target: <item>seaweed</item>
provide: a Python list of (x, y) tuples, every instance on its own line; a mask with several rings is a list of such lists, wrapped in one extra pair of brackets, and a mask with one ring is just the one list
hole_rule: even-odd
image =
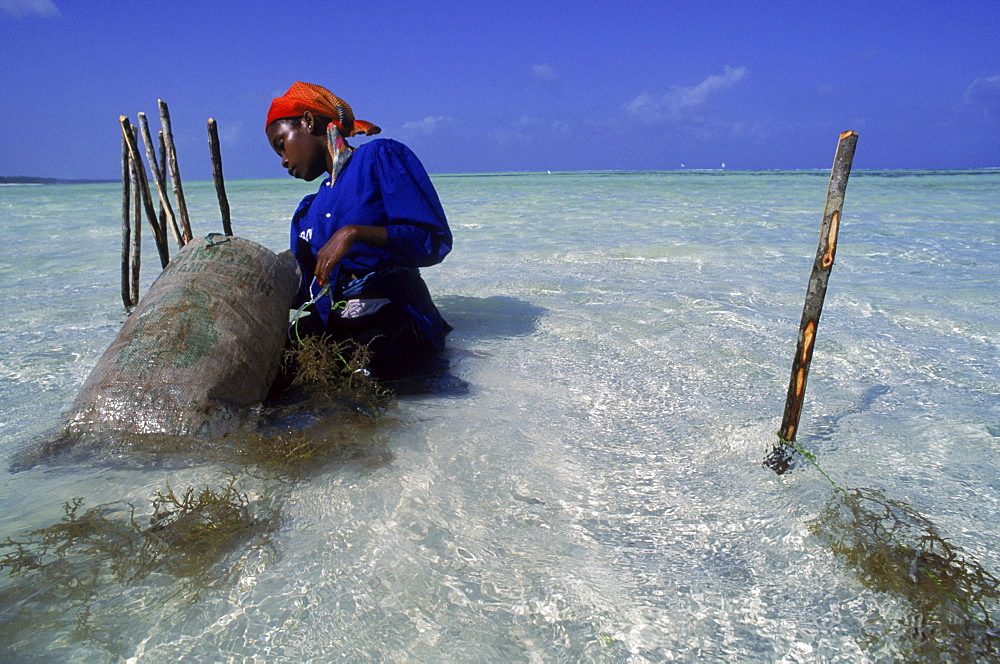
[(321, 471), (325, 464), (332, 461), (359, 461), (367, 465), (380, 465), (392, 457), (383, 444), (379, 446), (375, 434), (385, 412), (393, 401), (394, 394), (366, 370), (370, 355), (367, 346), (344, 342), (335, 342), (324, 336), (307, 336), (286, 351), (278, 387), (253, 428), (246, 427), (225, 436), (229, 445), (215, 447), (215, 459), (220, 462), (254, 468), (253, 475), (283, 481), (300, 478), (304, 473)]
[(155, 491), (150, 503), (151, 512), (145, 524), (136, 514), (136, 505), (122, 501), (101, 504), (82, 511), (84, 500), (79, 496), (65, 503), (62, 521), (34, 530), (19, 538), (9, 537), (0, 544), (0, 570), (7, 569), (11, 578), (42, 572), (54, 567), (67, 568), (85, 560), (87, 566), (107, 560), (112, 579), (123, 585), (131, 585), (155, 572), (191, 579), (203, 576), (226, 554), (248, 538), (273, 531), (277, 527), (278, 516), (274, 502), (266, 498), (255, 503), (239, 487), (241, 480), (233, 473), (225, 485), (214, 489), (189, 487), (179, 495), (168, 484), (165, 489)]
[(325, 335), (304, 337), (285, 351), (283, 369), (286, 374), (292, 376), (291, 384), (297, 386), (321, 386), (327, 395), (354, 400), (360, 400), (368, 405), (372, 413), (377, 413), (392, 397), (392, 393), (366, 370), (372, 356), (368, 346), (347, 341), (338, 342)]
[(1000, 581), (940, 534), (932, 522), (905, 503), (887, 497), (878, 489), (837, 489), (817, 517), (808, 523), (811, 533), (854, 570), (859, 583), (871, 589), (901, 599), (902, 617), (863, 629), (863, 640), (870, 648), (889, 641), (894, 647), (897, 659), (908, 662), (967, 661), (1000, 661), (1000, 641), (995, 620), (1000, 604)]
[(231, 588), (246, 562), (226, 558), (252, 540), (254, 548), (273, 556), (269, 536), (279, 526), (280, 516), (271, 495), (252, 500), (243, 489), (244, 480), (232, 472), (226, 484), (215, 488), (189, 488), (179, 493), (168, 486), (152, 494), (147, 515), (140, 515), (135, 505), (121, 500), (85, 508), (83, 498), (77, 497), (64, 503), (61, 521), (0, 542), (0, 570), (7, 570), (0, 607), (0, 632), (8, 646), (68, 620), (75, 620), (78, 635), (115, 647), (104, 624), (112, 616), (127, 620), (127, 608), (107, 601), (134, 588), (141, 594), (163, 595), (161, 605), (173, 599), (187, 605), (198, 601), (206, 592)]
[[(366, 415), (358, 413), (341, 412), (339, 417), (333, 418), (320, 400), (314, 396), (308, 411), (287, 415), (278, 422), (260, 430), (242, 431), (230, 435), (231, 445), (218, 449), (217, 456), (222, 462), (244, 464), (247, 474), (263, 479), (284, 482), (296, 481), (321, 472), (331, 463), (358, 463), (367, 467), (375, 467), (383, 465), (392, 459), (392, 455), (376, 430), (379, 424)], [(337, 402), (326, 404), (329, 408), (343, 408)]]
[(778, 440), (792, 462), (792, 451), (798, 452), (833, 486), (833, 493), (817, 517), (807, 522), (810, 532), (853, 570), (859, 584), (898, 600), (895, 604), (903, 613), (898, 617), (866, 622), (861, 631), (861, 645), (873, 651), (888, 647), (896, 661), (914, 662), (967, 661), (1000, 662), (1000, 633), (997, 622), (1000, 611), (1000, 580), (942, 535), (932, 522), (906, 503), (888, 497), (878, 488), (843, 488), (820, 467), (816, 457), (795, 441)]
[(282, 481), (297, 479), (307, 473), (320, 472), (327, 463), (334, 461), (359, 461), (369, 466), (380, 465), (392, 458), (385, 446), (378, 444), (375, 434), (385, 412), (394, 400), (394, 393), (366, 370), (371, 355), (368, 346), (346, 341), (336, 342), (326, 335), (301, 337), (285, 353), (280, 382), (285, 383), (263, 411), (258, 427), (242, 429), (225, 437), (234, 444), (216, 448), (218, 462), (255, 467), (254, 474)]
[(236, 488), (237, 478), (233, 475), (227, 484), (218, 490), (205, 487), (198, 490), (190, 486), (179, 497), (167, 484), (166, 491), (157, 491), (152, 501), (153, 512), (146, 527), (141, 527), (133, 522), (135, 528), (142, 533), (138, 572), (142, 574), (156, 565), (177, 576), (196, 578), (208, 572), (216, 561), (254, 535), (274, 531), (278, 522), (275, 505), (265, 497), (264, 504), (255, 508), (247, 494)]

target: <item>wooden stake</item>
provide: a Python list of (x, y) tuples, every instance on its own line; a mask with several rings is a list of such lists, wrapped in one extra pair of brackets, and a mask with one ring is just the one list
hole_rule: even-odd
[(213, 172), (222, 218), (222, 224), (225, 235), (229, 236), (233, 235), (231, 224), (229, 203), (226, 195), (222, 170), (222, 162), (216, 121), (212, 118), (208, 118), (208, 126), (209, 142)]
[[(160, 168), (163, 190), (166, 191), (166, 173), (165, 169), (166, 157), (165, 139), (162, 131), (158, 131), (158, 136), (159, 156), (156, 164)], [(168, 225), (167, 212), (161, 201), (158, 219), (163, 235), (166, 236)], [(181, 239), (178, 237), (179, 233), (175, 233), (174, 235), (178, 242), (182, 247)]]
[(800, 325), (796, 352), (793, 362), (781, 427), (778, 434), (779, 442), (774, 447), (763, 463), (781, 475), (790, 466), (789, 443), (794, 442), (801, 413), (810, 363), (812, 358), (817, 329), (826, 293), (829, 277), (834, 261), (845, 192), (852, 165), (858, 135), (852, 131), (846, 131), (840, 135), (829, 184), (817, 252), (809, 282)]
[(137, 168), (139, 188), (148, 223), (151, 227), (160, 257), (161, 265), (164, 269), (169, 262), (169, 250), (166, 239), (156, 220), (156, 215), (151, 200), (146, 172), (139, 155), (136, 137), (133, 133), (131, 124), (125, 115), (120, 115), (120, 123), (124, 137), (128, 144), (130, 158)]
[(167, 155), (167, 162), (173, 189), (180, 217), (183, 240), (185, 244), (193, 239), (190, 221), (181, 182), (167, 104), (161, 98), (158, 102), (162, 129), (164, 135)]
[(156, 157), (154, 144), (149, 131), (148, 124), (145, 114), (140, 112), (138, 118), (149, 164), (162, 209), (165, 213), (175, 239), (179, 245), (183, 247), (183, 242), (166, 189), (166, 184), (163, 173)]
[(139, 190), (139, 179), (137, 166), (130, 158), (130, 176), (133, 194), (133, 208), (134, 206), (131, 261), (131, 299), (133, 304), (137, 304), (139, 300), (141, 261), (141, 231), (142, 213), (141, 198)]
[(131, 188), (130, 165), (127, 142), (123, 136), (122, 143), (122, 237), (121, 260), (121, 293), (123, 305), (127, 308), (135, 304), (131, 299), (129, 272), (131, 241), (131, 228), (130, 221), (131, 211), (130, 192)]

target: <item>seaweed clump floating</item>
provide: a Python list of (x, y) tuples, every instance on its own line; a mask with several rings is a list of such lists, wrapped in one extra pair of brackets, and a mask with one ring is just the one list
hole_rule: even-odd
[(190, 487), (179, 495), (168, 485), (165, 490), (157, 490), (150, 502), (151, 512), (147, 520), (137, 517), (135, 504), (119, 501), (94, 506), (82, 511), (84, 499), (77, 497), (64, 504), (64, 518), (55, 524), (31, 531), (19, 538), (8, 538), (0, 544), (0, 570), (7, 569), (11, 577), (26, 577), (58, 568), (61, 580), (80, 580), (74, 572), (78, 566), (87, 570), (86, 576), (99, 575), (94, 563), (107, 561), (110, 578), (123, 585), (131, 585), (156, 572), (196, 580), (206, 575), (224, 555), (251, 537), (271, 532), (277, 527), (278, 516), (270, 500), (254, 502), (238, 486), (238, 479), (233, 475), (225, 485), (216, 489)]
[(905, 503), (888, 498), (878, 489), (837, 489), (819, 515), (807, 524), (813, 534), (854, 569), (859, 582), (874, 591), (890, 594), (903, 600), (901, 618), (878, 625), (870, 623), (862, 630), (864, 646), (874, 650), (881, 644), (891, 646), (895, 661), (918, 662), (1000, 662), (1000, 638), (995, 617), (1000, 609), (1000, 581), (942, 537), (932, 523)]
[[(84, 508), (84, 499), (77, 497), (64, 504), (64, 518), (53, 524), (0, 542), (0, 569), (8, 572), (0, 604), (5, 640), (11, 645), (22, 635), (36, 632), (40, 626), (75, 619), (78, 631), (98, 640), (103, 629), (95, 621), (109, 617), (108, 597), (129, 593), (124, 589), (145, 583), (147, 591), (157, 589), (170, 595), (162, 600), (179, 599), (190, 604), (211, 589), (228, 590), (246, 563), (243, 559), (226, 562), (227, 555), (253, 540), (255, 550), (268, 551), (268, 535), (278, 527), (279, 515), (273, 501), (266, 497), (253, 501), (241, 488), (241, 482), (234, 474), (225, 485), (217, 488), (190, 488), (178, 494), (170, 487), (154, 492), (148, 516), (138, 516), (136, 506), (123, 500)], [(184, 581), (181, 589), (157, 579), (162, 575)], [(127, 608), (121, 607), (122, 619), (127, 619)]]

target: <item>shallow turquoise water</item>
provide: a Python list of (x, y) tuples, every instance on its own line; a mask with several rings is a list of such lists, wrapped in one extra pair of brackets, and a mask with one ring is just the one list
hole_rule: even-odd
[[(892, 649), (862, 642), (864, 626), (896, 619), (899, 600), (867, 589), (806, 528), (831, 494), (830, 485), (807, 466), (779, 478), (759, 465), (779, 425), (805, 287), (815, 250), (828, 175), (820, 172), (669, 172), (439, 176), (434, 178), (457, 239), (452, 257), (423, 273), (454, 333), (448, 342), (453, 374), (471, 386), (466, 394), (405, 396), (375, 427), (344, 423), (361, 454), (327, 464), (292, 486), (248, 485), (254, 499), (269, 490), (280, 496), (283, 521), (267, 542), (252, 540), (225, 559), (235, 576), (192, 599), (182, 581), (165, 574), (130, 585), (102, 582), (89, 603), (23, 598), (1, 607), (0, 647), (24, 661), (633, 661), (881, 661)], [(843, 487), (875, 487), (915, 508), (986, 569), (1000, 575), (1000, 479), (997, 456), (1000, 445), (1000, 258), (1000, 172), (904, 172), (855, 172), (848, 188), (840, 244), (822, 319), (799, 440)], [(53, 429), (126, 316), (119, 300), (119, 189), (115, 184), (0, 188), (0, 405), (0, 461)], [(158, 488), (216, 485), (223, 481), (219, 465), (141, 469), (83, 462), (8, 474), (0, 486), (0, 538), (59, 520), (64, 502), (80, 495), (88, 505), (126, 499), (142, 506)], [(244, 181), (228, 185), (236, 232), (280, 251), (287, 241), (287, 216), (311, 186), (289, 181)], [(187, 185), (196, 235), (219, 228), (211, 183)], [(145, 286), (159, 269), (147, 234)]]

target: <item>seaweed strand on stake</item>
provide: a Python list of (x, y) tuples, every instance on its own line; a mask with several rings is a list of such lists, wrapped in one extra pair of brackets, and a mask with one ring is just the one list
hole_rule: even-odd
[(221, 212), (223, 229), (226, 236), (233, 236), (231, 224), (229, 203), (226, 195), (222, 169), (222, 161), (218, 135), (217, 124), (214, 118), (208, 118), (208, 126), (209, 144), (211, 155), (213, 174)]
[(853, 131), (846, 131), (840, 135), (828, 189), (817, 253), (808, 285), (799, 332), (796, 352), (793, 362), (781, 427), (778, 434), (779, 439), (764, 461), (764, 465), (781, 475), (789, 468), (791, 461), (791, 443), (795, 441), (817, 329), (836, 252), (837, 240), (846, 188), (852, 165), (858, 134)]
[(145, 113), (139, 112), (138, 118), (149, 164), (161, 205), (174, 236), (179, 245), (184, 246), (166, 190), (166, 185), (163, 172), (159, 166), (155, 153), (155, 148), (149, 130)]
[(137, 140), (132, 130), (132, 126), (127, 116), (121, 114), (119, 119), (123, 134), (127, 142), (130, 158), (136, 167), (138, 178), (139, 189), (146, 214), (147, 220), (151, 227), (160, 257), (162, 267), (165, 268), (169, 262), (169, 250), (165, 235), (156, 220), (156, 214), (151, 201), (145, 168), (139, 154)]
[(185, 244), (193, 239), (193, 235), (180, 176), (175, 147), (172, 134), (168, 105), (160, 98), (158, 101), (162, 130), (165, 141), (167, 156), (166, 161), (179, 213), (183, 241)]
[(123, 305), (127, 308), (135, 304), (131, 298), (129, 267), (131, 244), (131, 204), (130, 197), (131, 189), (130, 162), (127, 142), (123, 136), (122, 143), (122, 236), (121, 259), (121, 293)]

